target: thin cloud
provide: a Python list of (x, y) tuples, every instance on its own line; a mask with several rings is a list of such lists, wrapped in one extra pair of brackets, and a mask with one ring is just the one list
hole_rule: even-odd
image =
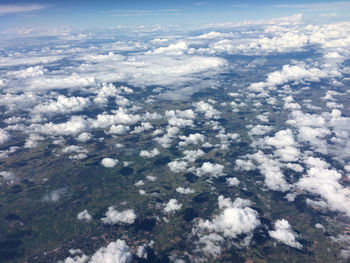
[(275, 7), (280, 8), (288, 8), (307, 9), (312, 9), (316, 10), (323, 9), (327, 9), (331, 8), (332, 9), (336, 9), (349, 8), (350, 6), (350, 2), (340, 1), (336, 2), (328, 2), (324, 3), (304, 4), (281, 4), (275, 5)]
[(178, 14), (180, 10), (176, 9), (163, 9), (159, 10), (114, 10), (106, 12), (102, 12), (111, 16), (148, 16), (161, 15), (165, 15)]
[(33, 11), (40, 10), (45, 8), (45, 6), (34, 4), (17, 4), (15, 5), (0, 5), (0, 15), (6, 15), (16, 13), (28, 12)]

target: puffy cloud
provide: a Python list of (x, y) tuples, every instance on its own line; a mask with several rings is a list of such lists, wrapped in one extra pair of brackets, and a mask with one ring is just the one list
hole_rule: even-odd
[[(290, 186), (285, 179), (283, 174), (281, 170), (281, 165), (279, 161), (272, 158), (273, 156), (266, 155), (261, 151), (256, 152), (258, 153), (247, 155), (247, 160), (236, 159), (236, 168), (249, 171), (250, 170), (259, 169), (260, 173), (265, 176), (265, 185), (269, 188), (273, 190), (280, 191), (288, 191), (290, 188)], [(257, 163), (254, 165), (253, 161)]]
[(141, 116), (140, 115), (136, 115), (129, 113), (127, 109), (123, 108), (119, 108), (118, 110), (112, 111), (115, 114), (101, 114), (97, 115), (97, 119), (89, 119), (90, 123), (93, 128), (107, 128), (112, 126), (113, 125), (117, 124), (130, 125), (135, 124), (141, 120)]
[(155, 149), (149, 151), (145, 150), (142, 150), (140, 153), (140, 155), (141, 157), (152, 158), (156, 156), (160, 153), (158, 149), (157, 148), (153, 148)]
[(111, 168), (117, 165), (120, 162), (116, 159), (109, 158), (106, 158), (102, 159), (101, 163), (104, 167), (109, 168)]
[(0, 104), (1, 106), (5, 106), (8, 110), (8, 112), (16, 112), (16, 111), (29, 109), (33, 107), (40, 102), (41, 98), (39, 96), (32, 92), (25, 92), (19, 94), (11, 93), (1, 94), (0, 97)]
[(176, 190), (178, 193), (185, 194), (191, 194), (195, 192), (195, 190), (191, 188), (177, 187)]
[(245, 199), (237, 198), (233, 203), (230, 198), (225, 198), (219, 195), (218, 202), (220, 214), (216, 215), (210, 220), (199, 220), (196, 225), (191, 231), (200, 239), (194, 243), (198, 245), (202, 248), (196, 249), (207, 254), (217, 257), (221, 252), (221, 248), (220, 244), (224, 243), (225, 238), (233, 239), (245, 237), (245, 241), (248, 242), (252, 238), (253, 232), (260, 224), (257, 211), (249, 207), (250, 201)]
[(191, 109), (190, 109), (182, 111), (180, 110), (173, 111), (175, 110), (166, 111), (165, 114), (165, 115), (168, 119), (168, 121), (169, 125), (174, 126), (182, 127), (187, 126), (193, 126), (193, 119), (195, 119), (196, 115)]
[(342, 176), (338, 171), (330, 167), (328, 163), (319, 158), (309, 157), (304, 161), (308, 167), (306, 174), (302, 176), (296, 184), (297, 188), (311, 193), (320, 196), (324, 206), (329, 209), (333, 211), (339, 211), (344, 213), (348, 216), (350, 216), (350, 209), (348, 205), (347, 205), (350, 201), (350, 188), (342, 186), (340, 183)]
[(267, 76), (266, 82), (260, 82), (251, 84), (247, 89), (253, 92), (263, 92), (265, 88), (274, 87), (278, 85), (282, 85), (288, 82), (293, 81), (302, 81), (300, 80), (315, 82), (319, 82), (321, 78), (327, 78), (336, 77), (342, 75), (336, 69), (332, 68), (323, 68), (321, 69), (309, 66), (302, 62), (300, 62), (294, 65), (283, 65), (282, 70), (278, 70), (270, 73)]
[(104, 218), (101, 218), (101, 219), (104, 224), (108, 224), (112, 225), (121, 223), (126, 224), (133, 224), (136, 218), (136, 214), (135, 214), (134, 210), (130, 209), (125, 210), (121, 212), (120, 212), (114, 208), (116, 207), (110, 206), (107, 211)]
[(215, 119), (219, 118), (220, 112), (217, 110), (210, 104), (203, 101), (201, 101), (193, 104), (195, 108), (196, 111), (201, 113), (204, 114), (205, 117), (209, 119), (213, 118)]
[(92, 220), (92, 217), (86, 209), (81, 212), (77, 214), (77, 219), (79, 220), (88, 222)]
[(272, 131), (273, 128), (271, 126), (261, 125), (257, 125), (252, 127), (251, 128), (248, 132), (248, 135), (253, 136), (261, 136), (266, 134)]
[(236, 186), (241, 182), (235, 177), (231, 177), (233, 178), (227, 178), (227, 181), (226, 179), (228, 186), (233, 187), (231, 186)]
[(6, 142), (10, 139), (10, 137), (9, 133), (5, 130), (0, 128), (0, 144), (4, 144)]
[(29, 130), (33, 131), (35, 133), (52, 136), (58, 136), (60, 135), (67, 136), (69, 135), (74, 136), (85, 131), (89, 129), (89, 125), (87, 121), (81, 116), (72, 116), (67, 122), (61, 123), (56, 124), (51, 122), (43, 124), (44, 125), (38, 124), (32, 124), (29, 126)]
[(84, 132), (80, 134), (79, 135), (76, 139), (77, 141), (81, 142), (85, 142), (89, 141), (92, 137), (92, 134), (87, 132)]
[(170, 199), (165, 205), (163, 211), (167, 213), (171, 213), (181, 209), (182, 205), (183, 204), (181, 204), (175, 199)]
[(186, 171), (187, 167), (188, 167), (188, 163), (184, 161), (179, 161), (175, 160), (175, 161), (170, 162), (169, 161), (168, 166), (172, 172), (177, 173)]
[(170, 127), (167, 128), (167, 135), (166, 133), (163, 137), (155, 138), (154, 140), (158, 143), (164, 148), (169, 148), (171, 146), (172, 140), (179, 131), (179, 128), (170, 126)]
[(186, 155), (182, 158), (190, 162), (195, 162), (198, 158), (203, 156), (205, 154), (202, 150), (198, 149), (200, 150), (185, 150), (183, 153)]
[(128, 126), (125, 126), (120, 124), (118, 125), (112, 125), (107, 133), (110, 134), (122, 135), (127, 134), (130, 129)]
[(87, 256), (83, 254), (81, 256), (81, 250), (70, 250), (73, 257), (68, 257), (63, 261), (58, 261), (61, 263), (110, 263), (130, 263), (133, 257), (130, 251), (128, 246), (124, 240), (119, 240), (114, 242), (110, 242), (107, 247), (102, 247), (95, 252), (92, 256)]
[(207, 174), (208, 174), (213, 177), (223, 176), (226, 174), (222, 171), (224, 171), (224, 166), (220, 164), (213, 164), (209, 162), (204, 162), (201, 167), (196, 169), (195, 171), (197, 176), (201, 176)]
[(13, 76), (17, 78), (23, 78), (34, 77), (44, 75), (45, 71), (46, 72), (48, 71), (42, 66), (36, 66), (32, 67), (29, 67), (25, 69), (16, 71), (10, 71), (6, 74), (9, 76)]
[(273, 238), (287, 245), (301, 250), (302, 246), (297, 240), (298, 236), (292, 229), (291, 226), (287, 220), (283, 219), (279, 220), (277, 220), (274, 225), (275, 230), (273, 230), (269, 231), (269, 235)]
[(88, 150), (87, 150), (81, 146), (71, 145), (72, 146), (68, 146), (62, 149), (62, 153), (70, 154), (74, 153), (74, 155), (70, 155), (69, 158), (72, 159), (83, 159), (87, 157)]
[(88, 98), (78, 97), (66, 97), (62, 95), (58, 95), (57, 100), (51, 100), (48, 102), (43, 103), (38, 105), (33, 108), (33, 113), (55, 114), (65, 114), (74, 112), (81, 111), (90, 105), (90, 101)]
[(176, 55), (181, 55), (188, 51), (190, 51), (186, 42), (182, 41), (177, 42), (179, 43), (171, 44), (166, 47), (160, 47), (152, 51), (148, 52), (149, 53), (157, 54)]
[(130, 133), (141, 133), (147, 130), (149, 130), (153, 128), (153, 126), (148, 122), (141, 122), (140, 126), (136, 126), (132, 132)]
[(179, 142), (179, 146), (183, 146), (182, 147), (186, 146), (190, 144), (196, 144), (196, 145), (202, 142), (204, 142), (204, 135), (197, 133), (193, 134), (188, 135), (190, 136), (179, 136), (179, 137), (182, 141)]

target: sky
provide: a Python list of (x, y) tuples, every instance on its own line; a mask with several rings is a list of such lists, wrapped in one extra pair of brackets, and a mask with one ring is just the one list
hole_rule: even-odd
[(307, 17), (317, 17), (321, 16), (325, 19), (330, 17), (334, 18), (339, 17), (350, 16), (350, 1), (328, 1), (316, 0), (302, 1), (298, 0), (292, 1), (278, 1), (274, 0), (264, 1), (259, 0), (237, 1), (220, 0), (214, 1), (199, 1), (185, 0), (171, 1), (151, 0), (147, 1), (137, 0), (121, 1), (69, 0), (55, 0), (51, 1), (45, 0), (18, 1), (2, 0), (0, 4), (0, 30), (32, 27), (41, 28), (63, 26), (67, 26), (75, 28), (86, 28), (125, 25), (142, 25), (157, 24), (164, 25), (179, 24), (216, 23), (255, 19), (267, 19), (280, 16), (285, 16), (302, 13)]

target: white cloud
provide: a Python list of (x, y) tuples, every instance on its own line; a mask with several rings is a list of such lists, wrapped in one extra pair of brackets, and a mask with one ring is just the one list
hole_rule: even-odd
[(112, 114), (107, 114), (103, 113), (98, 115), (96, 119), (89, 119), (89, 123), (90, 122), (92, 127), (95, 128), (107, 128), (117, 124), (130, 125), (135, 124), (141, 120), (141, 116), (139, 115), (135, 115), (129, 112), (127, 109), (123, 108), (119, 108), (118, 110), (111, 111), (114, 113)]
[(108, 168), (112, 168), (118, 164), (120, 162), (116, 159), (109, 158), (106, 158), (102, 159), (101, 163), (104, 167)]
[(201, 176), (207, 174), (208, 174), (213, 177), (216, 177), (223, 176), (226, 174), (222, 171), (224, 171), (224, 166), (220, 164), (213, 164), (209, 162), (204, 162), (201, 167), (196, 169), (195, 171), (197, 176)]
[(130, 133), (141, 133), (147, 130), (149, 130), (153, 128), (153, 126), (148, 122), (141, 122), (140, 126), (136, 126), (132, 132)]
[(74, 136), (85, 131), (89, 129), (89, 126), (87, 121), (81, 116), (72, 116), (67, 122), (61, 123), (56, 124), (51, 122), (43, 124), (44, 125), (38, 124), (32, 124), (29, 126), (29, 130), (33, 131), (33, 132), (45, 135), (54, 136), (58, 136), (60, 135), (67, 136), (69, 135)]
[[(208, 235), (207, 233), (214, 233), (222, 235), (227, 238), (237, 238), (242, 236), (246, 236), (245, 240), (250, 240), (252, 236), (254, 229), (260, 225), (260, 221), (258, 218), (258, 212), (248, 207), (251, 201), (244, 199), (238, 198), (233, 202), (228, 198), (224, 198), (223, 196), (219, 196), (218, 201), (220, 212), (220, 214), (214, 216), (212, 220), (205, 220), (201, 219), (196, 225), (193, 231), (197, 236), (202, 237), (207, 241)], [(223, 238), (216, 238), (210, 242), (209, 242), (203, 242), (200, 238), (199, 243), (203, 243), (209, 245), (209, 251), (216, 251), (216, 253), (210, 253), (215, 256), (220, 253), (219, 244), (223, 242)]]
[(186, 171), (187, 167), (188, 167), (188, 163), (184, 161), (180, 161), (174, 160), (176, 161), (169, 162), (168, 165), (169, 168), (172, 172), (177, 173)]
[(175, 199), (170, 199), (165, 205), (163, 211), (167, 213), (171, 213), (181, 209), (182, 205), (183, 204), (181, 204)]
[(160, 153), (158, 149), (157, 148), (153, 148), (155, 149), (149, 151), (145, 150), (141, 150), (140, 155), (141, 157), (152, 158), (156, 156)]
[(124, 240), (119, 239), (114, 242), (110, 242), (107, 247), (102, 247), (95, 252), (92, 256), (87, 256), (83, 254), (80, 257), (81, 251), (79, 250), (70, 250), (73, 257), (68, 257), (63, 261), (58, 261), (61, 263), (130, 263), (133, 257), (130, 251), (128, 246)]
[(25, 69), (16, 71), (10, 71), (6, 74), (9, 76), (13, 76), (17, 78), (23, 78), (34, 77), (44, 75), (47, 70), (42, 66), (36, 66), (32, 67), (29, 67)]
[(236, 186), (241, 182), (235, 177), (231, 177), (233, 178), (227, 178), (227, 181), (226, 179), (228, 186), (233, 187), (231, 186)]
[(292, 229), (291, 226), (287, 220), (283, 219), (279, 220), (277, 220), (274, 225), (275, 230), (273, 230), (269, 231), (269, 235), (273, 238), (287, 245), (301, 250), (302, 246), (297, 240), (298, 236)]
[(279, 70), (269, 73), (267, 76), (266, 82), (259, 82), (251, 84), (247, 89), (253, 92), (263, 92), (267, 88), (275, 87), (275, 86), (284, 84), (291, 81), (301, 81), (301, 80), (313, 82), (319, 82), (321, 78), (329, 78), (339, 76), (342, 74), (335, 68), (321, 68), (312, 67), (307, 65), (303, 62), (299, 62), (294, 65), (284, 65), (281, 70)]
[(5, 130), (0, 128), (0, 144), (4, 144), (6, 142), (10, 139), (10, 137), (9, 133)]
[(324, 206), (333, 211), (339, 211), (344, 213), (348, 216), (350, 216), (350, 209), (348, 205), (347, 205), (350, 201), (350, 188), (342, 186), (340, 183), (342, 176), (338, 171), (333, 168), (330, 168), (330, 165), (326, 162), (318, 158), (309, 157), (304, 161), (308, 167), (306, 174), (302, 176), (296, 184), (297, 188), (320, 196)]
[(203, 101), (201, 101), (193, 104), (195, 108), (196, 111), (201, 113), (204, 114), (205, 117), (209, 119), (213, 118), (215, 119), (219, 118), (220, 112), (217, 110), (210, 104)]
[(183, 153), (186, 155), (182, 158), (190, 162), (195, 162), (198, 158), (203, 156), (205, 154), (202, 150), (198, 149), (200, 150), (185, 150)]
[(120, 124), (118, 125), (112, 125), (107, 133), (110, 134), (120, 135), (124, 135), (127, 134), (130, 129), (128, 126), (125, 126)]
[(125, 210), (121, 212), (120, 212), (114, 208), (116, 207), (110, 206), (108, 209), (108, 210), (105, 215), (107, 217), (101, 218), (101, 219), (104, 224), (108, 224), (112, 225), (121, 223), (126, 224), (133, 224), (136, 218), (136, 214), (135, 214), (134, 210), (130, 209)]
[(86, 142), (90, 140), (91, 140), (92, 136), (92, 134), (90, 133), (84, 132), (80, 134), (79, 135), (76, 139), (77, 141), (82, 142)]
[(261, 136), (266, 134), (272, 131), (273, 128), (271, 126), (261, 125), (255, 125), (257, 126), (253, 126), (248, 132), (248, 135), (253, 136)]
[[(281, 165), (279, 161), (274, 159), (272, 155), (266, 155), (261, 151), (256, 152), (258, 153), (247, 155), (247, 160), (236, 159), (236, 165), (237, 169), (248, 170), (246, 171), (257, 169), (259, 169), (260, 173), (265, 176), (265, 185), (270, 189), (278, 191), (288, 191), (291, 186), (287, 183), (281, 170)], [(252, 161), (256, 162), (256, 167)]]
[(39, 104), (33, 108), (33, 113), (54, 114), (65, 114), (84, 110), (86, 108), (90, 105), (90, 101), (88, 98), (78, 97), (66, 97), (62, 95), (58, 95), (57, 100), (51, 100), (42, 104)]
[(196, 145), (202, 142), (204, 142), (205, 137), (204, 136), (204, 135), (197, 133), (193, 133), (195, 134), (190, 134), (189, 136), (185, 136), (183, 135), (178, 137), (183, 141), (181, 141), (179, 142), (179, 146), (183, 147), (188, 145), (190, 144), (194, 144)]
[(77, 214), (77, 219), (79, 220), (88, 222), (92, 220), (92, 217), (90, 213), (89, 215), (89, 213), (86, 209), (81, 212)]
[(176, 190), (178, 193), (185, 194), (191, 194), (195, 192), (195, 190), (191, 188), (177, 187)]

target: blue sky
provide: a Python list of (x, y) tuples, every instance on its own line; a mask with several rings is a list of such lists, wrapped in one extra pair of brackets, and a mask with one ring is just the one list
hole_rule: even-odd
[(350, 1), (327, 1), (317, 0), (301, 1), (297, 0), (291, 1), (278, 1), (274, 0), (264, 1), (259, 0), (237, 1), (220, 0), (212, 1), (198, 1), (186, 0), (168, 1), (152, 0), (148, 1), (134, 0), (123, 1), (65, 0), (48, 1), (43, 0), (23, 1), (16, 1), (2, 0), (0, 4), (0, 29), (5, 29), (27, 27), (48, 27), (59, 26), (82, 27), (97, 27), (121, 25), (168, 24), (211, 23), (243, 20), (246, 19), (261, 19), (302, 13), (307, 16), (317, 16), (330, 14), (334, 17), (348, 15), (350, 12)]

